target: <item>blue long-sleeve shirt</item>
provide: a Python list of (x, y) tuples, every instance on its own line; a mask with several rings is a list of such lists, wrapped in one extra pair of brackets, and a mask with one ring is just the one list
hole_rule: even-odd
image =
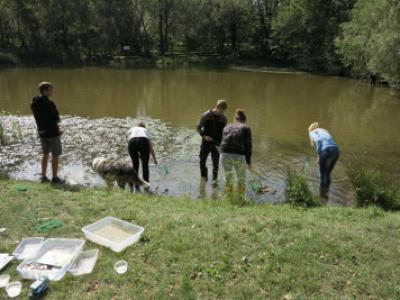
[(314, 143), (316, 147), (316, 151), (318, 155), (321, 155), (321, 152), (329, 147), (337, 147), (337, 145), (333, 138), (329, 133), (329, 132), (323, 129), (319, 128), (317, 128), (309, 133), (310, 138)]

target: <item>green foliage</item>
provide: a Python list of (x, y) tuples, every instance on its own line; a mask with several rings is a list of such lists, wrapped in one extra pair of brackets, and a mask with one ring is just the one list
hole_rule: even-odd
[(400, 187), (389, 181), (381, 171), (352, 168), (349, 175), (356, 192), (357, 205), (360, 207), (366, 207), (372, 205), (381, 207), (386, 210), (400, 210)]
[(307, 207), (315, 207), (320, 205), (313, 195), (309, 187), (306, 177), (303, 172), (296, 171), (289, 168), (287, 176), (287, 185), (286, 189), (287, 195), (287, 202), (294, 206)]
[(228, 202), (229, 204), (241, 207), (242, 206), (244, 206), (251, 203), (247, 200), (244, 193), (238, 193), (230, 191), (225, 191), (224, 198), (224, 200)]
[(356, 4), (351, 14), (351, 20), (342, 26), (343, 31), (336, 41), (338, 51), (342, 57), (343, 61), (347, 66), (352, 68), (355, 74), (364, 74), (370, 72), (379, 74), (394, 85), (400, 86), (400, 54), (399, 50), (400, 40), (400, 2), (396, 0), (359, 0)]
[[(222, 0), (215, 1), (201, 0), (52, 0), (45, 1), (26, 0), (0, 0), (0, 50), (9, 53), (13, 53), (24, 62), (55, 64), (89, 62), (105, 62), (116, 56), (151, 56), (155, 54), (166, 56), (184, 52), (188, 54), (202, 53), (212, 57), (216, 54), (233, 59), (241, 58), (261, 59), (274, 64), (289, 65), (306, 70), (337, 73), (348, 72), (351, 68), (355, 74), (377, 73), (395, 85), (400, 86), (400, 54), (398, 50), (400, 42), (400, 2), (395, 0)], [(0, 64), (15, 64), (18, 59), (8, 54), (0, 54)]]
[(65, 0), (36, 1), (32, 0), (0, 0), (0, 47), (14, 51), (26, 62), (67, 63), (85, 61), (103, 62), (116, 55), (145, 55), (150, 56), (154, 54), (167, 55), (178, 52), (200, 52), (208, 54), (217, 54), (233, 58), (258, 58), (285, 63), (295, 62), (298, 66), (308, 69), (331, 69), (333, 64), (338, 64), (333, 49), (333, 38), (340, 23), (350, 7), (345, 0), (326, 1), (318, 0), (221, 0), (217, 1), (199, 0)]
[(335, 66), (340, 64), (339, 60), (335, 52), (334, 41), (339, 29), (339, 24), (347, 19), (348, 12), (350, 11), (353, 1), (341, 0), (332, 1), (320, 0), (287, 0), (279, 9), (277, 15), (272, 24), (273, 36), (278, 46), (277, 50), (283, 59), (291, 61), (301, 68), (306, 70), (329, 71), (334, 71)]

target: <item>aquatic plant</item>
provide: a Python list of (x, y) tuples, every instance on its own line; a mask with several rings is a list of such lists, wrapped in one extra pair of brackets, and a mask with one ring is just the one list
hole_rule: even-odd
[(164, 178), (170, 173), (169, 170), (168, 166), (165, 164), (161, 165), (159, 167), (159, 172)]
[(380, 171), (372, 169), (357, 168), (349, 168), (349, 176), (356, 193), (356, 203), (358, 207), (366, 207), (372, 205), (379, 206), (386, 210), (400, 210), (400, 187), (393, 183), (385, 174)]
[(3, 125), (1, 119), (0, 122), (0, 145), (4, 145), (5, 143), (5, 135)]
[(249, 184), (251, 188), (254, 193), (261, 193), (259, 192), (263, 189), (263, 185), (262, 182), (259, 177), (254, 175), (249, 181)]
[(294, 206), (309, 207), (314, 207), (319, 206), (319, 202), (315, 198), (310, 189), (304, 171), (305, 168), (302, 169), (304, 170), (298, 171), (289, 168), (287, 175), (287, 184), (286, 188), (287, 198), (287, 202)]
[(224, 199), (224, 200), (233, 205), (238, 206), (245, 206), (245, 205), (250, 203), (251, 202), (247, 199), (244, 191), (240, 191), (236, 192), (232, 190), (225, 190)]
[(22, 142), (22, 132), (21, 127), (18, 120), (13, 120), (11, 126), (12, 124), (12, 131), (14, 136), (17, 140), (18, 142)]

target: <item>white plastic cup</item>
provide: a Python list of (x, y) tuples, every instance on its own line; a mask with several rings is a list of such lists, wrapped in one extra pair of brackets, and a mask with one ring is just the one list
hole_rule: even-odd
[(126, 261), (120, 260), (122, 261), (117, 261), (114, 265), (114, 269), (118, 274), (122, 274), (126, 273), (128, 267), (128, 263)]
[(13, 298), (14, 298), (20, 295), (22, 289), (22, 285), (21, 282), (19, 282), (15, 281), (17, 282), (12, 282), (7, 285), (6, 290), (8, 297)]

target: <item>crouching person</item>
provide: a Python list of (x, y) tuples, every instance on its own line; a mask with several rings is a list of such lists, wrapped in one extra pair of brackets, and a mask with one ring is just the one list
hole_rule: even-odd
[[(133, 167), (137, 174), (139, 170), (139, 158), (142, 164), (143, 180), (149, 182), (150, 175), (149, 172), (149, 165), (150, 155), (151, 155), (156, 165), (158, 164), (154, 150), (154, 147), (144, 123), (139, 123), (137, 127), (132, 127), (128, 132), (128, 151), (132, 161)], [(136, 184), (135, 189), (138, 190), (141, 188)]]
[(319, 165), (320, 179), (320, 197), (324, 198), (328, 198), (329, 190), (331, 183), (331, 174), (339, 158), (340, 154), (339, 149), (330, 133), (326, 129), (320, 128), (318, 122), (314, 122), (308, 128), (311, 145), (315, 147), (318, 156), (317, 161)]
[(252, 136), (250, 128), (246, 124), (246, 116), (243, 110), (237, 108), (234, 119), (234, 123), (229, 124), (224, 128), (222, 137), (221, 148), (221, 161), (226, 177), (226, 191), (233, 194), (233, 186), (232, 181), (235, 173), (238, 182), (237, 187), (237, 193), (241, 201), (243, 201), (244, 197), (246, 181), (246, 165), (250, 167), (251, 163), (252, 149)]
[(44, 183), (50, 182), (47, 176), (47, 167), (50, 153), (52, 157), (51, 166), (52, 164), (52, 178), (51, 183), (56, 184), (61, 184), (65, 182), (58, 177), (59, 157), (62, 153), (61, 136), (63, 132), (59, 127), (60, 119), (59, 113), (55, 104), (50, 98), (53, 92), (53, 85), (48, 82), (43, 82), (39, 84), (40, 96), (33, 97), (31, 108), (37, 125), (38, 133), (40, 138), (43, 154), (41, 164), (41, 182)]

